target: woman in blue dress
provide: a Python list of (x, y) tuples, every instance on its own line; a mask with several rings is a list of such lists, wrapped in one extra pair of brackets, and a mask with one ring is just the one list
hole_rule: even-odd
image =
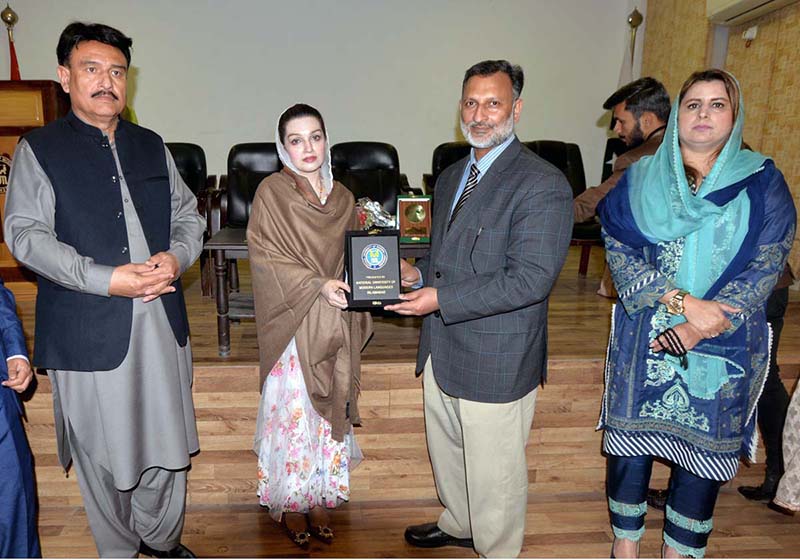
[(608, 458), (607, 495), (615, 539), (612, 553), (619, 557), (638, 557), (638, 544), (644, 532), (646, 494), (654, 458), (666, 460), (672, 467), (666, 511), (663, 553), (664, 557), (703, 556), (712, 526), (712, 516), (720, 486), (736, 475), (740, 457), (754, 461), (757, 443), (756, 406), (768, 367), (771, 334), (765, 316), (765, 303), (783, 269), (793, 238), (796, 217), (793, 201), (781, 172), (769, 158), (741, 147), (745, 107), (737, 81), (728, 72), (713, 69), (695, 73), (685, 82), (674, 105), (663, 143), (654, 156), (643, 158), (631, 167), (599, 207), (609, 266), (620, 297), (613, 313), (606, 368), (606, 384), (599, 427), (604, 429), (603, 449)]

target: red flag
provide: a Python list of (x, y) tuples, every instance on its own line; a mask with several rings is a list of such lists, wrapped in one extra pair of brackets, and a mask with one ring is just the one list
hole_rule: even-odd
[(19, 66), (13, 40), (9, 36), (10, 65), (10, 80), (15, 81), (21, 81)]

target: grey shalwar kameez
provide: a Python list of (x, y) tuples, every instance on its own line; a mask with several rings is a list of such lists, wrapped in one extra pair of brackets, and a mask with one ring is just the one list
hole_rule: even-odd
[[(190, 455), (199, 449), (191, 391), (192, 363), (190, 343), (179, 347), (160, 299), (147, 303), (134, 298), (129, 347), (122, 364), (107, 372), (47, 370), (52, 386), (60, 460), (65, 469), (74, 461), (89, 522), (101, 557), (136, 557), (140, 539), (155, 549), (168, 550), (178, 545), (183, 526), (187, 469), (190, 463)], [(65, 287), (107, 297), (113, 267), (99, 265), (56, 239), (53, 220), (55, 205), (53, 186), (24, 139), (15, 152), (6, 213), (5, 232), (16, 258), (43, 276)], [(170, 252), (176, 256), (183, 273), (200, 254), (205, 223), (196, 208), (196, 199), (183, 182), (168, 151), (166, 155), (171, 195)], [(116, 148), (112, 145), (123, 203), (131, 262), (144, 263), (151, 255), (118, 159)], [(30, 238), (19, 244), (19, 237)]]

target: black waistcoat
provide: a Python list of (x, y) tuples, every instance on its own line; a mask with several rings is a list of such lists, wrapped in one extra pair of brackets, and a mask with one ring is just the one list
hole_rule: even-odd
[[(92, 257), (97, 264), (117, 266), (129, 263), (128, 237), (117, 168), (108, 140), (100, 130), (83, 122), (71, 112), (67, 116), (24, 135), (51, 183), (55, 196), (55, 230), (59, 241), (71, 246), (81, 255)], [(71, 290), (39, 276), (35, 328), (35, 365), (49, 369), (99, 371), (117, 368), (127, 354), (132, 322), (132, 299), (124, 297), (103, 297)], [(151, 254), (168, 250), (170, 243), (171, 206), (170, 186), (163, 141), (156, 133), (120, 119), (115, 134), (115, 143), (122, 170)], [(174, 283), (176, 291), (146, 305), (163, 305), (176, 339), (181, 346), (187, 343), (188, 323), (181, 285), (179, 280)]]

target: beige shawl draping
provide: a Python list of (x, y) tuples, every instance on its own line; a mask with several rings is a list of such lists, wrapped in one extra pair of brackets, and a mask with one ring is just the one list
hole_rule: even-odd
[(357, 400), (360, 389), (360, 352), (373, 332), (370, 314), (340, 310), (328, 304), (320, 292), (326, 280), (343, 277), (344, 234), (346, 230), (356, 228), (353, 195), (338, 181), (322, 206), (304, 177), (285, 169), (264, 179), (257, 190), (248, 224), (247, 239), (253, 282), (260, 361), (261, 386), (290, 341), (295, 337), (306, 386), (314, 409), (332, 425), (332, 437), (341, 442), (352, 424), (360, 422)]

